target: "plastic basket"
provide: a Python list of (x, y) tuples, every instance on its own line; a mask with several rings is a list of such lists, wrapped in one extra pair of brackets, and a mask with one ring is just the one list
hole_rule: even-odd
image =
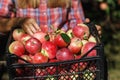
[[(55, 62), (48, 63), (34, 64), (28, 63), (28, 62), (13, 54), (10, 54), (8, 50), (8, 47), (12, 40), (12, 34), (11, 36), (12, 30), (9, 37), (8, 42), (6, 49), (7, 56), (6, 56), (8, 72), (9, 74), (9, 80), (104, 80), (108, 79), (106, 78), (107, 76), (105, 70), (107, 67), (105, 65), (104, 51), (104, 47), (99, 37), (96, 29), (93, 23), (86, 24), (89, 26), (89, 27), (91, 34), (96, 37), (97, 43), (98, 44), (85, 54), (81, 59), (67, 61)], [(97, 56), (93, 57), (86, 57), (86, 55), (90, 53), (90, 52), (95, 49), (97, 50)], [(24, 61), (26, 63), (22, 64), (17, 63), (18, 59), (20, 59)]]

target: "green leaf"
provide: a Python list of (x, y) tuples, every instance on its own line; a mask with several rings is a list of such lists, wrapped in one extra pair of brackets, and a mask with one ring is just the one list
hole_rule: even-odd
[(48, 34), (46, 36), (45, 34), (45, 39), (48, 41), (50, 38)]
[(60, 34), (63, 39), (66, 43), (70, 43), (70, 41), (71, 41), (69, 36), (65, 33), (62, 33)]

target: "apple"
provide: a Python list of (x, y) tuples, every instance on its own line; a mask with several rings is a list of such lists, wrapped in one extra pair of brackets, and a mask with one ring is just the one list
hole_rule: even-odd
[(79, 79), (79, 75), (77, 73), (73, 72), (73, 73), (75, 73), (70, 76), (70, 80), (78, 80)]
[[(73, 71), (77, 71), (78, 73), (78, 68), (81, 72), (82, 71), (87, 67), (88, 63), (85, 61), (82, 61), (72, 64), (71, 69), (72, 67)], [(75, 58), (76, 59), (81, 59), (81, 56), (80, 55), (76, 55)]]
[(30, 56), (23, 54), (25, 55), (20, 56), (21, 58), (25, 60), (24, 62), (23, 60), (19, 59), (18, 62), (19, 63), (23, 63), (21, 64), (26, 63), (25, 61), (29, 62), (30, 63), (32, 63), (32, 58)]
[(72, 29), (70, 29), (65, 33), (71, 38), (69, 39), (73, 38), (73, 36)]
[(41, 52), (42, 53), (48, 57), (50, 59), (52, 59), (56, 57), (57, 47), (53, 42), (49, 41), (46, 41), (42, 43), (42, 47)]
[(71, 39), (71, 43), (69, 44), (68, 48), (73, 54), (77, 54), (79, 51), (80, 53), (80, 51), (82, 47), (82, 40), (79, 38), (75, 37)]
[(14, 29), (12, 35), (14, 40), (20, 40), (21, 36), (26, 33), (24, 31), (24, 30), (20, 28), (16, 28), (18, 29)]
[(19, 41), (13, 41), (9, 46), (9, 52), (18, 56), (22, 56), (24, 54), (25, 50), (25, 48), (23, 44)]
[(48, 33), (49, 37), (49, 41), (53, 42), (54, 44), (55, 42), (55, 40), (54, 40), (56, 36), (56, 33), (52, 32), (54, 33)]
[(47, 33), (40, 31), (35, 33), (34, 32), (33, 37), (37, 39), (42, 43), (48, 39), (46, 39)]
[(57, 66), (53, 66), (55, 65), (51, 66), (50, 66), (46, 68), (47, 73), (51, 75), (54, 75), (57, 71)]
[(54, 40), (55, 44), (59, 47), (64, 47), (68, 46), (69, 42), (70, 44), (70, 39), (68, 35), (65, 33), (59, 33), (61, 34), (57, 34)]
[(57, 62), (59, 61), (55, 58), (53, 59), (49, 59), (49, 63), (53, 62)]
[[(46, 71), (51, 75), (55, 74), (57, 70), (57, 66), (53, 65), (46, 67)], [(59, 61), (55, 58), (53, 59), (49, 59), (49, 63), (52, 63), (57, 62)]]
[(26, 41), (32, 37), (28, 34), (23, 34), (20, 39), (20, 40), (25, 46)]
[(71, 52), (70, 51), (68, 48), (61, 48), (57, 51), (56, 56), (57, 60), (62, 61), (70, 60), (74, 60), (74, 54)]
[(60, 75), (58, 78), (58, 80), (74, 80), (72, 79), (71, 79), (69, 74), (67, 75), (65, 75), (69, 72), (67, 70), (63, 69), (61, 69), (59, 73)]
[(95, 72), (90, 71), (92, 70), (86, 69), (83, 74), (83, 79), (86, 80), (86, 79), (89, 80), (93, 80), (97, 77), (96, 76)]
[(75, 36), (81, 39), (88, 39), (88, 38), (90, 34), (89, 27), (86, 25), (82, 23), (80, 24), (79, 24), (74, 27), (73, 27), (72, 31), (74, 36)]
[[(35, 75), (37, 76), (45, 76), (47, 73), (45, 69), (43, 68), (44, 69), (40, 68), (36, 68), (35, 71)], [(45, 80), (41, 78), (40, 78), (40, 80)], [(45, 77), (43, 77), (43, 78), (44, 78)]]
[(42, 44), (38, 39), (32, 37), (26, 41), (25, 48), (27, 52), (28, 52), (32, 55), (33, 55), (38, 52), (40, 52)]
[(16, 75), (17, 76), (23, 76), (24, 74), (24, 70), (21, 68), (17, 68), (15, 69)]
[(57, 80), (57, 78), (51, 75), (52, 76), (48, 75), (48, 77), (44, 79), (47, 80)]
[(44, 63), (48, 62), (48, 57), (44, 55), (40, 52), (36, 53), (34, 56), (33, 63)]
[(90, 36), (88, 39), (89, 42), (95, 42), (96, 43), (97, 42), (95, 37), (91, 35)]
[(84, 40), (83, 38), (82, 43), (84, 46), (88, 41), (89, 40)]
[[(96, 43), (94, 42), (88, 42), (84, 45), (83, 46), (81, 50), (81, 56), (85, 55), (85, 54), (95, 46), (96, 46)], [(90, 52), (89, 52), (87, 56), (89, 57), (96, 56), (97, 55), (97, 51), (94, 49)]]

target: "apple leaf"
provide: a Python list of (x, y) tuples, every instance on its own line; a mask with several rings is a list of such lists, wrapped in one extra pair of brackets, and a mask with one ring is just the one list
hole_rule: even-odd
[(71, 41), (69, 36), (67, 34), (63, 33), (61, 33), (61, 36), (66, 43), (70, 43), (70, 41)]
[(46, 36), (45, 34), (45, 39), (48, 41), (50, 38), (48, 34)]

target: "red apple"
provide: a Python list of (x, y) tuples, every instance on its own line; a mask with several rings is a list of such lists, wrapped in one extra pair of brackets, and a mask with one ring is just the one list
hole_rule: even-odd
[(30, 56), (26, 55), (23, 55), (19, 57), (21, 57), (21, 58), (25, 60), (26, 61), (21, 60), (20, 58), (18, 61), (18, 63), (27, 63), (25, 61), (30, 62), (28, 63), (32, 63), (32, 58)]
[(44, 55), (40, 52), (36, 53), (34, 56), (33, 63), (44, 63), (48, 62), (48, 57)]
[(82, 43), (84, 46), (88, 41), (89, 40), (84, 40), (83, 38)]
[[(43, 68), (44, 69), (40, 68), (36, 68), (35, 71), (35, 75), (38, 76), (43, 76), (47, 75), (47, 73), (45, 69)], [(40, 79), (40, 80), (44, 80), (44, 77), (43, 77), (41, 78)]]
[(40, 31), (35, 33), (34, 32), (33, 37), (37, 39), (42, 43), (47, 40), (46, 38), (47, 34), (44, 32)]
[[(81, 50), (81, 56), (85, 55), (85, 54), (95, 46), (96, 46), (96, 43), (94, 42), (88, 42), (84, 45), (83, 46)], [(89, 52), (87, 56), (91, 57), (92, 56), (96, 56), (97, 54), (97, 52), (94, 48), (90, 53)]]
[(58, 61), (55, 57), (54, 59), (50, 59), (49, 62), (49, 63), (52, 62), (58, 62)]
[(78, 62), (80, 63), (76, 63), (72, 64), (71, 68), (73, 68), (69, 71), (73, 71), (78, 72), (80, 70), (81, 71), (85, 70), (86, 66), (87, 68), (88, 63), (86, 62)]
[(91, 35), (90, 36), (88, 39), (89, 42), (95, 42), (96, 43), (97, 42), (95, 37)]
[(79, 51), (80, 53), (80, 51), (82, 47), (82, 40), (79, 38), (75, 37), (71, 39), (71, 42), (69, 46), (68, 45), (68, 49), (74, 54), (77, 54)]
[(57, 60), (62, 61), (70, 60), (74, 60), (74, 54), (71, 52), (70, 52), (68, 48), (62, 48), (58, 50), (56, 54), (56, 56)]
[(72, 31), (74, 36), (75, 36), (81, 39), (88, 39), (88, 38), (90, 34), (89, 29), (87, 25), (80, 23), (82, 24), (79, 24), (74, 27), (73, 27)]
[(32, 37), (28, 34), (23, 34), (20, 39), (20, 40), (25, 46), (26, 41)]
[(19, 41), (13, 41), (9, 46), (9, 52), (13, 54), (16, 54), (18, 56), (22, 56), (24, 54), (25, 50), (25, 48), (23, 44)]
[(33, 55), (38, 52), (40, 52), (41, 48), (41, 44), (42, 45), (40, 41), (38, 39), (31, 37), (31, 38), (27, 40), (25, 45), (26, 51), (30, 53), (32, 55)]
[(20, 28), (18, 28), (14, 30), (13, 31), (12, 35), (14, 40), (20, 40), (22, 35), (25, 34), (24, 30)]
[(68, 35), (64, 33), (63, 33), (56, 35), (56, 36), (54, 40), (56, 41), (54, 41), (57, 46), (60, 47), (64, 47), (68, 46), (69, 42), (70, 44), (70, 39)]
[(24, 74), (24, 70), (21, 68), (17, 68), (15, 69), (16, 75), (17, 76), (23, 76)]
[(55, 42), (55, 40), (54, 40), (56, 36), (56, 33), (52, 32), (54, 33), (49, 33), (49, 41), (53, 42), (54, 44)]
[[(81, 72), (82, 71), (87, 67), (88, 63), (86, 61), (80, 62), (82, 61), (79, 62), (72, 65), (72, 69), (75, 71), (78, 71), (78, 68)], [(75, 59), (81, 59), (81, 55), (77, 55), (76, 54)]]
[(73, 38), (73, 36), (72, 29), (70, 29), (65, 33), (71, 38)]
[(42, 48), (41, 53), (42, 53), (48, 57), (50, 59), (51, 59), (55, 58), (57, 50), (57, 46), (52, 42), (48, 41), (46, 41), (42, 43)]
[[(51, 75), (55, 74), (57, 70), (57, 66), (52, 65), (47, 67), (46, 66), (46, 71)], [(57, 62), (59, 61), (55, 58), (53, 59), (49, 59), (49, 63), (52, 63)]]
[(48, 74), (52, 75), (56, 73), (57, 69), (57, 66), (53, 66), (55, 65), (51, 66), (50, 66), (46, 68), (46, 70), (48, 73)]

